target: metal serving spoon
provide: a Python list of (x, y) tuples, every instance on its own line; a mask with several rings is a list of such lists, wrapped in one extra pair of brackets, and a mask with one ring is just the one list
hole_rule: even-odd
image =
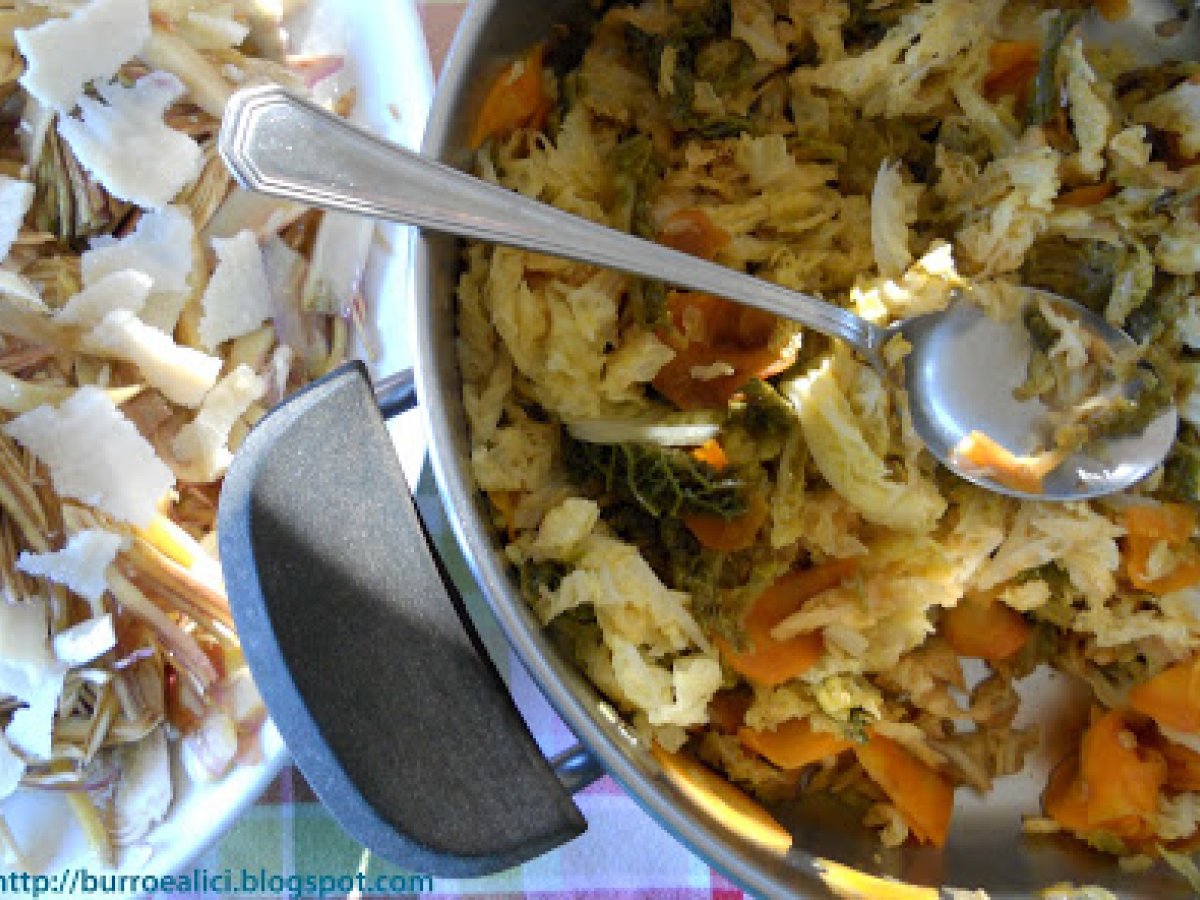
[[(273, 85), (243, 89), (228, 104), (219, 141), (220, 152), (237, 180), (247, 189), (316, 206), (390, 220), (620, 270), (726, 298), (767, 311), (848, 343), (881, 374), (886, 371), (881, 349), (898, 334), (912, 345), (903, 367), (914, 427), (934, 457), (966, 479), (1001, 493), (1034, 499), (1077, 500), (1121, 491), (1148, 475), (1165, 457), (1176, 435), (1177, 415), (1173, 406), (1161, 413), (1141, 434), (1097, 443), (1067, 458), (1045, 477), (1038, 494), (1021, 490), (961, 461), (954, 451), (971, 432), (981, 432), (1017, 454), (1030, 452), (1047, 441), (1047, 410), (1039, 401), (1017, 401), (1012, 391), (1024, 381), (1031, 346), (1021, 319), (1002, 324), (987, 317), (975, 303), (955, 302), (942, 312), (915, 317), (882, 328), (830, 303), (586, 220), (473, 177), (370, 135), (310, 102)], [(1116, 353), (1137, 346), (1130, 337), (1081, 305), (1056, 297), (1052, 300)]]

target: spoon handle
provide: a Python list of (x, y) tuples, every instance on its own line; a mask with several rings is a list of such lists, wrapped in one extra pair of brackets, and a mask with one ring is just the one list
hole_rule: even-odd
[(663, 281), (669, 284), (728, 298), (775, 314), (849, 343), (874, 361), (883, 331), (849, 312), (818, 299), (583, 219), (430, 160), (361, 130), (311, 102), (272, 84), (240, 90), (228, 103), (219, 140), (220, 152), (237, 181), (247, 189), (324, 208), (374, 217), (575, 260)]

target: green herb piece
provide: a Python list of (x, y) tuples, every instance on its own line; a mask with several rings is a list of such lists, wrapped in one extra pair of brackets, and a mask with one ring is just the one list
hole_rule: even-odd
[(759, 379), (751, 379), (740, 390), (743, 399), (732, 404), (730, 424), (742, 428), (752, 437), (759, 440), (782, 437), (787, 434), (798, 420), (795, 409), (772, 385)]
[(519, 567), (518, 575), (521, 593), (530, 603), (541, 597), (543, 589), (552, 592), (557, 590), (562, 580), (570, 571), (570, 567), (563, 563), (554, 561), (527, 561)]
[(1037, 242), (1029, 250), (1021, 270), (1022, 281), (1029, 286), (1036, 287), (1076, 300), (1096, 312), (1103, 313), (1112, 295), (1114, 282), (1122, 254), (1120, 248), (1096, 240), (1070, 241), (1061, 237)]
[(650, 240), (654, 239), (655, 231), (651, 217), (649, 197), (661, 178), (662, 167), (655, 154), (652, 142), (648, 136), (639, 133), (617, 144), (612, 157), (615, 174), (614, 181), (618, 197), (618, 227)]
[(564, 442), (564, 461), (569, 471), (582, 482), (598, 481), (604, 492), (635, 501), (652, 516), (680, 516), (688, 514), (713, 514), (730, 520), (746, 511), (746, 482), (740, 477), (721, 472), (681, 450), (636, 443), (614, 444), (590, 444), (568, 437)]
[(1083, 16), (1078, 10), (1059, 12), (1050, 19), (1037, 74), (1034, 79), (1031, 95), (1027, 106), (1025, 119), (1028, 126), (1041, 126), (1055, 118), (1060, 107), (1060, 94), (1057, 76), (1057, 64), (1064, 41)]

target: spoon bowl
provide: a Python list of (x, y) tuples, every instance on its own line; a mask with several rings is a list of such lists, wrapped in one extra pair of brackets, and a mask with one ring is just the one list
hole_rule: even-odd
[[(1040, 492), (1022, 491), (968, 465), (964, 465), (955, 452), (972, 431), (981, 431), (1016, 454), (1032, 453), (1048, 441), (1050, 412), (1038, 399), (1020, 401), (1014, 394), (1024, 378), (1032, 348), (1028, 331), (1020, 316), (1006, 322), (991, 318), (976, 304), (958, 301), (941, 311), (896, 322), (886, 331), (902, 335), (913, 347), (905, 361), (904, 374), (913, 425), (930, 452), (963, 478), (994, 491), (1026, 499), (1066, 501), (1098, 497), (1125, 490), (1149, 475), (1165, 458), (1175, 439), (1179, 420), (1174, 406), (1162, 410), (1139, 434), (1099, 440), (1067, 456), (1043, 478)], [(1099, 338), (1114, 354), (1136, 350), (1136, 341), (1089, 309), (1058, 296), (1031, 290), (1030, 295), (1043, 294), (1079, 321), (1086, 332)]]
[[(1023, 489), (963, 461), (957, 451), (966, 436), (981, 432), (1018, 456), (1046, 446), (1048, 410), (1037, 401), (1018, 401), (1012, 391), (1024, 381), (1031, 348), (1021, 317), (1012, 322), (993, 321), (975, 304), (958, 300), (945, 309), (881, 328), (833, 304), (586, 220), (463, 173), (368, 134), (322, 108), (273, 84), (241, 90), (228, 101), (218, 149), (235, 178), (246, 189), (329, 209), (371, 216), (615, 269), (754, 306), (850, 344), (881, 374), (888, 372), (881, 351), (892, 338), (901, 334), (912, 347), (903, 367), (914, 427), (932, 454), (953, 471), (986, 488), (1014, 496), (1047, 500), (1079, 500), (1120, 491), (1150, 474), (1169, 452), (1178, 425), (1174, 407), (1164, 410), (1140, 435), (1091, 443), (1056, 466), (1035, 488)], [(1047, 295), (1114, 354), (1135, 348), (1134, 340), (1072, 300)]]

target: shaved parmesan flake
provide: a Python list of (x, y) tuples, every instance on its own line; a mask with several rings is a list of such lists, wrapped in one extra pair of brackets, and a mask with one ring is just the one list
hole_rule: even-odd
[(54, 651), (59, 661), (70, 666), (80, 666), (88, 664), (111, 649), (116, 645), (116, 637), (111, 615), (107, 613), (101, 616), (90, 618), (68, 628), (54, 636), (53, 643)]
[(80, 596), (90, 601), (98, 601), (106, 589), (105, 571), (115, 558), (123, 542), (120, 535), (98, 529), (79, 531), (70, 537), (63, 550), (40, 554), (23, 551), (17, 561), (17, 568), (26, 574), (46, 578), (64, 585)]
[(46, 677), (25, 700), (28, 706), (15, 712), (4, 734), (11, 744), (27, 756), (37, 760), (49, 760), (51, 756), (53, 722), (63, 687), (66, 667), (56, 662)]
[(34, 695), (53, 667), (53, 660), (49, 640), (49, 614), (46, 600), (34, 599), (23, 602), (7, 602), (0, 599), (0, 695), (14, 696), (26, 702)]
[(199, 145), (188, 136), (167, 126), (162, 119), (165, 110), (185, 93), (184, 85), (173, 75), (163, 72), (153, 72), (139, 79), (130, 89), (117, 84), (97, 84), (96, 88), (104, 103), (86, 96), (78, 100), (82, 118), (67, 116), (60, 118), (57, 130), (82, 164), (114, 197), (152, 209), (164, 208), (201, 171), (202, 155)]
[(121, 240), (105, 235), (92, 238), (91, 247), (82, 257), (82, 274), (84, 285), (89, 286), (108, 275), (119, 271), (132, 269), (145, 274), (152, 280), (151, 291), (139, 313), (141, 320), (167, 333), (173, 332), (181, 310), (191, 295), (189, 277), (194, 265), (196, 232), (190, 215), (179, 206), (167, 206), (160, 210), (146, 213), (140, 218), (135, 231)]
[(171, 765), (167, 742), (165, 725), (159, 725), (141, 741), (122, 745), (118, 750), (118, 764), (123, 774), (114, 794), (115, 830), (126, 843), (140, 841), (155, 823), (164, 817), (171, 803), (172, 797)]
[(0, 801), (11, 795), (17, 789), (24, 774), (26, 766), (23, 760), (15, 754), (9, 742), (0, 734)]
[(174, 403), (196, 408), (216, 382), (222, 366), (222, 360), (192, 348), (176, 344), (170, 335), (141, 321), (129, 310), (117, 310), (108, 314), (87, 336), (85, 344), (90, 350), (99, 350), (136, 365), (148, 382)]
[(91, 248), (82, 255), (81, 271), (84, 284), (89, 286), (109, 274), (130, 268), (151, 277), (153, 292), (183, 292), (189, 290), (188, 278), (193, 266), (194, 225), (188, 213), (178, 206), (171, 205), (142, 215), (134, 231), (120, 240), (107, 235), (93, 237)]
[(172, 472), (156, 455), (152, 446), (122, 414), (105, 392), (93, 386), (83, 386), (58, 408), (43, 406), (22, 415), (3, 426), (3, 431), (27, 448), (49, 468), (53, 488), (60, 496), (77, 499), (96, 507), (120, 520), (145, 528), (153, 519), (159, 502), (175, 484)]
[(22, 224), (34, 198), (34, 185), (28, 182), (0, 175), (0, 260), (5, 259), (18, 235)]
[(269, 317), (271, 307), (270, 292), (261, 250), (253, 232), (246, 230), (229, 239), (214, 238), (212, 243), (218, 262), (202, 299), (203, 314), (199, 326), (199, 334), (202, 344), (211, 350), (226, 340), (244, 335), (257, 328)]
[(232, 428), (250, 406), (264, 395), (266, 388), (265, 382), (246, 365), (240, 365), (209, 392), (194, 420), (181, 428), (172, 445), (173, 451), (181, 462), (201, 467), (204, 480), (216, 479), (227, 467), (233, 458), (226, 445)]
[(142, 309), (150, 292), (152, 281), (147, 274), (131, 270), (125, 270), (107, 275), (68, 299), (64, 305), (54, 316), (54, 320), (60, 324), (85, 328), (94, 328), (111, 312), (122, 310), (135, 314)]
[(27, 61), (27, 70), (19, 80), (29, 93), (43, 103), (65, 113), (73, 107), (89, 80), (111, 78), (123, 64), (137, 54), (150, 36), (151, 30), (148, 0), (93, 0), (64, 19), (52, 19), (32, 29), (16, 29), (13, 35), (18, 48)]

